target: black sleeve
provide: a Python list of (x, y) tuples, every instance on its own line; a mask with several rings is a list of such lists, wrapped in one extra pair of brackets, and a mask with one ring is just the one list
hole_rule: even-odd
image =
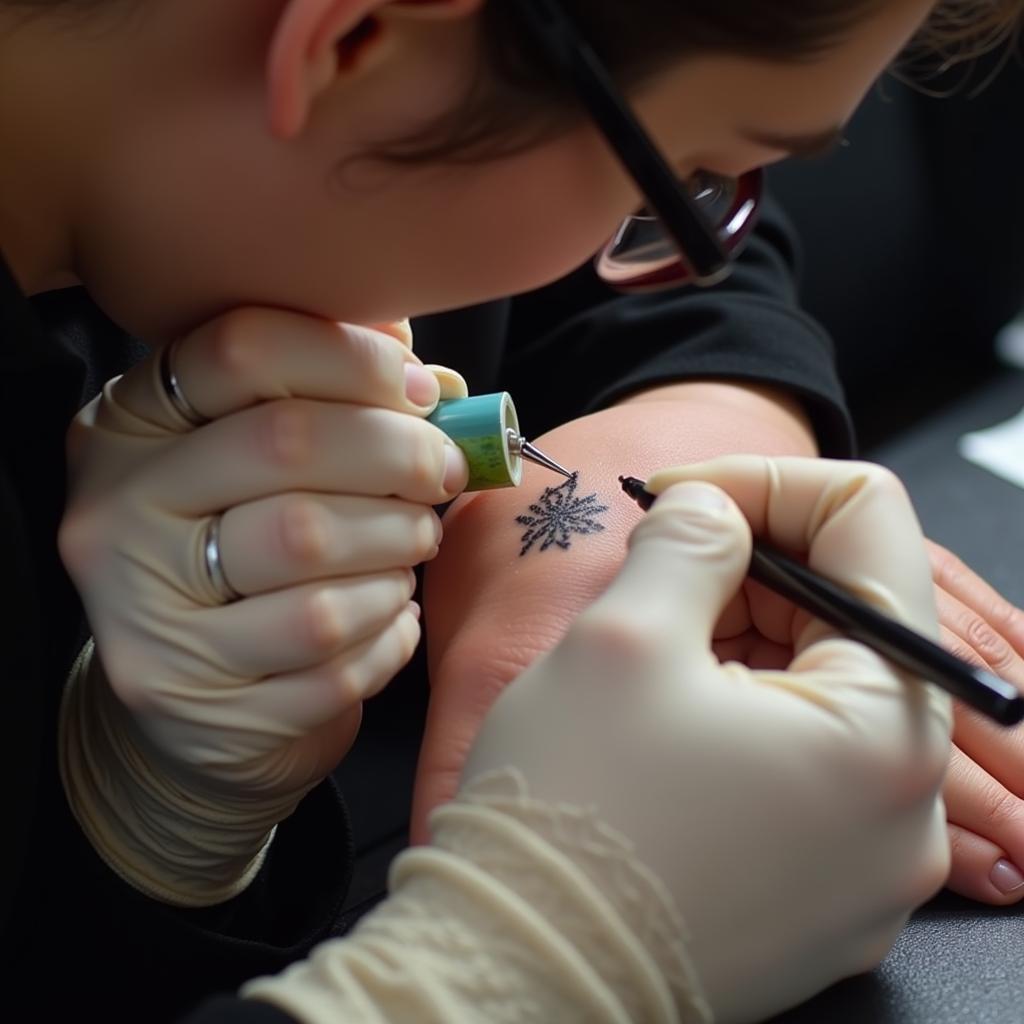
[(808, 413), (823, 454), (837, 458), (853, 453), (853, 434), (834, 364), (832, 345), (826, 332), (798, 306), (796, 277), (798, 254), (795, 238), (779, 207), (769, 199), (753, 236), (729, 279), (712, 289), (683, 288), (647, 295), (617, 296), (601, 283), (589, 264), (561, 282), (514, 300), (509, 327), (510, 353), (504, 376), (516, 397), (521, 419), (529, 433), (538, 433), (570, 418), (611, 404), (634, 392), (667, 383), (708, 378), (752, 382), (777, 387), (796, 396)]
[[(271, 1004), (255, 1000), (245, 1000), (225, 997), (213, 1000), (205, 1004), (179, 1024), (295, 1024), (294, 1018)], [(338, 1024), (344, 1024), (339, 1020)]]
[(0, 766), (6, 793), (0, 878), (0, 935), (5, 1004), (30, 1008), (32, 1020), (174, 1021), (212, 995), (232, 992), (252, 976), (277, 972), (306, 953), (335, 927), (353, 863), (349, 818), (332, 783), (326, 781), (308, 794), (290, 818), (281, 824), (259, 874), (244, 894), (220, 906), (198, 910), (178, 910), (148, 899), (117, 877), (93, 851), (69, 811), (58, 774), (56, 733), (59, 700), (75, 649), (84, 638), (81, 608), (57, 554), (56, 533), (64, 503), (64, 432), (76, 409), (86, 369), (83, 354), (40, 331), (0, 261), (0, 522), (5, 567), (0, 579), (4, 624), (3, 666), (5, 739), (0, 748)]

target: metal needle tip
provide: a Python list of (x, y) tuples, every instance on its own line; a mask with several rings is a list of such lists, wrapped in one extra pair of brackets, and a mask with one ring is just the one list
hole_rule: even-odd
[(523, 459), (544, 467), (554, 472), (559, 473), (567, 478), (571, 478), (573, 474), (541, 451), (511, 428), (508, 432), (509, 447), (512, 452), (519, 455)]

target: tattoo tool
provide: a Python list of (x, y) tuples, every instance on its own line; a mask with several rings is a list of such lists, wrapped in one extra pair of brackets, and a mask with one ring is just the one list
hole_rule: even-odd
[(533, 462), (570, 479), (572, 474), (528, 441), (520, 433), (518, 417), (511, 397), (506, 391), (492, 394), (441, 401), (427, 420), (447, 434), (464, 453), (469, 467), (469, 481), (465, 490), (472, 491), (518, 486), (522, 481), (522, 460)]
[[(839, 585), (760, 540), (755, 538), (748, 572), (750, 577), (890, 660), (897, 666), (938, 686), (991, 719), (1003, 725), (1014, 725), (1024, 719), (1024, 697), (1013, 685), (990, 672), (961, 660), (924, 636), (897, 622), (848, 592)], [(646, 490), (642, 479), (620, 476), (619, 481), (624, 492), (646, 511), (654, 504), (656, 497)]]

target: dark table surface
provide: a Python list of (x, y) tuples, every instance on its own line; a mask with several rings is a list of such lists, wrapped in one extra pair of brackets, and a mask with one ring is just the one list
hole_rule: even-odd
[[(1024, 907), (995, 910), (943, 893), (916, 913), (888, 958), (875, 973), (839, 984), (803, 1006), (777, 1018), (772, 1024), (1013, 1024), (1024, 1024)], [(1024, 491), (965, 461), (957, 452), (957, 441), (964, 433), (1000, 423), (1024, 408), (1024, 372), (1008, 371), (891, 442), (867, 454), (896, 471), (906, 483), (928, 536), (957, 554), (1014, 603), (1024, 607)]]

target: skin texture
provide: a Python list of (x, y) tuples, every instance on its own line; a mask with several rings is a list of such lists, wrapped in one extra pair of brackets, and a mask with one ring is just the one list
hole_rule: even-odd
[[(446, 537), (439, 555), (428, 568), (424, 598), (431, 665), (432, 697), (421, 755), (413, 811), (413, 840), (426, 842), (428, 810), (455, 794), (463, 761), (487, 709), (503, 688), (538, 656), (557, 644), (577, 614), (608, 586), (620, 566), (629, 534), (643, 515), (620, 491), (616, 477), (623, 472), (643, 476), (666, 464), (699, 461), (742, 450), (762, 454), (816, 455), (810, 428), (800, 411), (782, 396), (765, 389), (750, 389), (727, 384), (693, 383), (660, 388), (618, 406), (567, 424), (536, 439), (541, 448), (556, 453), (566, 467), (580, 470), (579, 494), (595, 493), (609, 511), (599, 517), (604, 531), (576, 538), (569, 552), (556, 548), (519, 557), (523, 528), (514, 521), (556, 480), (549, 472), (527, 466), (521, 489), (463, 496), (445, 516)], [(750, 598), (763, 597), (762, 606), (775, 607), (771, 596), (748, 583), (742, 595), (725, 612), (715, 637), (729, 641), (718, 652), (762, 665), (780, 665), (787, 652), (752, 628)]]
[[(166, 342), (240, 306), (279, 307), (330, 320), (370, 324), (469, 304), (535, 287), (563, 275), (597, 250), (639, 199), (594, 130), (583, 124), (555, 141), (511, 158), (471, 167), (395, 167), (361, 159), (374, 143), (412, 133), (459, 97), (473, 55), (476, 0), (408, 5), (362, 0), (156, 0), (97, 12), (89, 32), (74, 31), (58, 16), (27, 19), (5, 7), (0, 12), (0, 139), (18, 159), (0, 165), (0, 240), (20, 282), (30, 293), (80, 280), (113, 319), (150, 342)], [(797, 64), (773, 64), (721, 55), (685, 62), (632, 99), (641, 117), (682, 175), (700, 167), (731, 175), (785, 156), (750, 136), (816, 134), (840, 125), (931, 6), (923, 0), (895, 0), (823, 58)], [(779, 454), (808, 446), (809, 434), (772, 426), (792, 412), (749, 389), (726, 387), (710, 405), (680, 391), (678, 436), (657, 455), (665, 463), (730, 451), (765, 451), (766, 438), (777, 438)], [(981, 898), (996, 899), (983, 882), (1001, 851), (1023, 861), (1018, 770), (1019, 747), (1007, 742), (985, 764), (1010, 798), (975, 775), (950, 803), (964, 809), (957, 850), (973, 850), (954, 870), (954, 885)], [(512, 530), (502, 495), (449, 518), (448, 547), (465, 553), (467, 575), (486, 579), (493, 555), (466, 551), (459, 534), (473, 520), (480, 535)], [(632, 435), (614, 432), (624, 462), (609, 469), (642, 472), (652, 433), (662, 434), (665, 395), (654, 406), (639, 405)], [(1018, 653), (1024, 644), (1010, 612), (995, 608), (976, 577), (951, 588), (939, 585), (972, 612), (989, 617)], [(625, 526), (597, 537), (606, 554), (572, 604), (585, 605), (616, 565)], [(453, 606), (461, 645), (482, 657), (491, 635), (473, 608)], [(441, 648), (451, 639), (439, 610), (434, 683), (438, 695), (463, 685)], [(338, 62), (336, 48), (370, 14), (380, 29)], [(554, 580), (552, 622), (537, 635), (548, 643), (561, 631), (566, 583)], [(538, 601), (534, 590), (510, 596), (505, 619), (516, 620), (517, 601)], [(681, 450), (681, 440), (696, 437), (703, 451)], [(956, 634), (956, 606), (940, 601)], [(981, 749), (964, 728), (964, 752)], [(580, 434), (578, 463), (590, 474)], [(966, 825), (983, 844), (967, 841)]]

